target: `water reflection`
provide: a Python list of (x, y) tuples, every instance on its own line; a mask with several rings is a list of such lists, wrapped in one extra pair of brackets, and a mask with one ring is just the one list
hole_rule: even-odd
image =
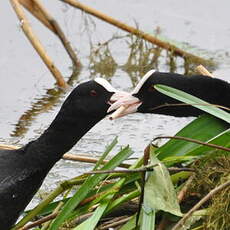
[[(40, 114), (49, 111), (56, 105), (60, 102), (61, 97), (64, 96), (67, 91), (62, 89), (58, 87), (56, 87), (52, 89), (47, 89), (44, 95), (40, 98), (32, 99), (31, 101), (36, 101), (31, 104), (30, 108), (23, 113), (20, 117), (18, 121), (15, 125), (15, 129), (10, 133), (11, 137), (21, 137), (27, 132), (29, 128), (32, 124), (34, 119)], [(80, 72), (80, 71), (73, 70), (73, 72), (67, 82), (70, 86), (74, 85), (74, 84), (78, 79)]]
[[(118, 69), (120, 69), (129, 75), (133, 88), (143, 75), (152, 68), (158, 70), (162, 64), (171, 72), (176, 72), (178, 68), (182, 69), (185, 74), (193, 73), (194, 64), (185, 59), (179, 57), (175, 57), (172, 52), (166, 51), (133, 35), (119, 36), (112, 35), (112, 38), (105, 42), (94, 45), (90, 42), (89, 68), (90, 78), (94, 78), (96, 76), (103, 77), (110, 81)], [(28, 130), (35, 118), (40, 114), (49, 111), (60, 102), (61, 97), (65, 95), (66, 91), (56, 87), (52, 89), (47, 89), (44, 95), (40, 98), (34, 99), (29, 109), (22, 114), (16, 124), (14, 129), (11, 133), (11, 137), (23, 137)], [(128, 54), (124, 65), (118, 65), (113, 56), (114, 55), (110, 47), (111, 43), (121, 39), (125, 39), (127, 46)], [(77, 81), (81, 71), (74, 70), (67, 83), (71, 86)]]

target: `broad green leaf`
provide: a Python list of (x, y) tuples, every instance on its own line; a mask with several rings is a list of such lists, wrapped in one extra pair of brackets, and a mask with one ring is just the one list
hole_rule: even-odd
[(161, 210), (175, 215), (180, 216), (182, 215), (177, 199), (176, 193), (170, 177), (169, 173), (167, 169), (156, 157), (153, 151), (151, 151), (150, 154), (151, 164), (159, 164), (159, 166), (155, 167), (154, 166), (154, 171), (149, 173), (149, 176), (147, 180), (145, 185), (144, 200), (144, 205), (143, 203), (144, 210), (148, 210), (152, 209), (152, 211), (156, 211)]
[[(225, 147), (230, 147), (230, 129), (227, 130), (221, 133), (215, 137), (209, 140), (207, 143), (214, 144)], [(186, 155), (190, 156), (194, 156), (198, 155), (203, 154), (208, 151), (213, 150), (213, 148), (211, 147), (206, 146), (202, 145), (199, 145), (199, 146), (191, 151), (186, 153)]]
[[(59, 216), (56, 218), (52, 224), (49, 229), (52, 230), (57, 230), (62, 223), (67, 219), (70, 214), (75, 208), (87, 195), (97, 184), (107, 176), (107, 174), (95, 174), (97, 175), (90, 176), (78, 190), (71, 199), (70, 198), (64, 206)], [(126, 159), (133, 153), (132, 150), (128, 147), (127, 147), (122, 150), (116, 155), (106, 164), (100, 169), (103, 170), (110, 170), (115, 168), (116, 167)]]
[[(217, 136), (228, 129), (229, 125), (225, 122), (221, 120), (207, 114), (206, 114), (199, 117), (190, 123), (176, 134), (175, 136), (178, 136), (187, 137), (205, 142), (206, 142)], [(157, 155), (158, 159), (162, 160), (168, 157), (177, 156), (183, 156), (189, 152), (194, 151), (197, 147), (201, 146), (199, 145), (191, 142), (180, 140), (176, 140), (172, 139), (162, 146), (155, 151)]]
[[(168, 86), (162, 85), (159, 84), (159, 85), (154, 86), (158, 91), (168, 96), (183, 102), (187, 104), (191, 104), (193, 106), (206, 112), (223, 120), (227, 122), (228, 123), (230, 123), (230, 115), (229, 113), (214, 106), (196, 97), (182, 91)], [(211, 106), (207, 106), (207, 104), (209, 105)]]

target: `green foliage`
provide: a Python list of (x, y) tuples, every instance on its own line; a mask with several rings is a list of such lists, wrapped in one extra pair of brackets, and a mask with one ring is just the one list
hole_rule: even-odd
[(191, 105), (206, 112), (227, 122), (228, 123), (230, 123), (230, 114), (218, 108), (214, 105), (212, 105), (196, 97), (177, 89), (163, 85), (157, 85), (155, 86), (154, 86), (158, 91), (166, 95), (183, 102)]
[[(138, 226), (136, 226), (136, 218), (138, 210), (136, 209), (125, 224), (120, 224), (120, 230), (134, 230), (132, 229), (152, 230), (156, 228), (162, 218), (166, 218), (169, 222), (168, 229), (171, 229), (174, 223), (176, 223), (182, 214), (180, 209), (185, 213), (204, 196), (217, 186), (230, 179), (230, 161), (229, 152), (225, 151), (217, 150), (211, 147), (182, 140), (176, 140), (172, 139), (159, 148), (151, 148), (149, 165), (154, 170), (147, 173), (146, 182), (144, 188), (144, 197), (139, 219)], [(43, 225), (42, 230), (48, 229), (51, 230), (66, 229), (79, 230), (87, 229), (92, 230), (102, 223), (106, 224), (104, 217), (112, 215), (114, 211), (131, 200), (134, 202), (136, 198), (140, 196), (141, 192), (141, 188), (142, 173), (135, 172), (115, 173), (109, 173), (90, 175), (82, 175), (78, 177), (62, 183), (54, 192), (49, 195), (49, 199), (43, 202), (36, 208), (29, 213), (17, 226), (18, 227), (23, 225), (37, 215), (47, 215), (51, 213), (59, 207), (59, 214), (51, 223), (47, 224), (48, 228)], [(205, 112), (210, 112), (213, 116), (207, 114), (201, 116), (193, 121), (177, 133), (176, 136), (186, 137), (205, 142), (210, 143), (229, 148), (230, 146), (229, 114), (217, 108), (211, 107), (205, 107)], [(182, 229), (191, 229), (196, 226), (198, 229), (203, 228), (214, 230), (225, 230), (229, 229), (229, 208), (230, 206), (229, 187), (217, 194), (210, 199), (201, 210), (197, 210), (188, 220)], [(131, 155), (132, 151), (129, 147), (125, 147), (111, 159), (108, 163), (101, 167), (102, 162), (117, 143), (117, 137), (106, 149), (101, 158), (93, 169), (100, 170), (110, 170), (114, 169)], [(192, 172), (180, 172), (170, 175), (166, 167), (179, 165), (194, 168), (195, 172), (195, 178), (182, 203), (178, 205), (177, 194), (184, 186), (187, 180), (190, 176)], [(189, 95), (179, 92), (167, 87), (157, 85), (157, 89), (163, 92), (167, 91), (168, 95), (175, 97), (180, 100), (193, 104), (202, 103)], [(143, 169), (143, 159), (139, 158), (129, 169)], [(69, 195), (70, 190), (72, 195), (66, 199), (66, 195), (58, 201), (52, 202), (57, 196), (64, 192)], [(77, 222), (78, 218), (85, 215), (90, 215), (84, 222)], [(117, 215), (124, 215), (121, 212)]]

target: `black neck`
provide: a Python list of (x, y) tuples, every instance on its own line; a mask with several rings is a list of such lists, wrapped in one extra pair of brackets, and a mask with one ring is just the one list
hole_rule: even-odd
[[(163, 84), (186, 92), (214, 105), (218, 105), (230, 108), (230, 84), (222, 80), (205, 76), (197, 75), (189, 77), (177, 74), (165, 73), (156, 72), (154, 76), (148, 80), (147, 85)], [(204, 112), (191, 106), (185, 105), (186, 106), (180, 105), (184, 103), (171, 98), (156, 91), (148, 94), (147, 90), (143, 86), (143, 91), (140, 91), (139, 96), (143, 101), (146, 101), (139, 109), (140, 112), (146, 112), (177, 116), (197, 116), (204, 113)], [(144, 99), (142, 99), (142, 94), (143, 96)], [(177, 104), (181, 104), (177, 106)]]
[(63, 154), (70, 150), (81, 138), (84, 134), (88, 132), (97, 122), (104, 117), (99, 118), (83, 116), (76, 112), (73, 117), (70, 111), (62, 109), (58, 114), (47, 130), (42, 134), (39, 138), (28, 145), (28, 149), (32, 157), (34, 156), (36, 160), (40, 159), (38, 163), (48, 165), (46, 166), (51, 167), (61, 158)]

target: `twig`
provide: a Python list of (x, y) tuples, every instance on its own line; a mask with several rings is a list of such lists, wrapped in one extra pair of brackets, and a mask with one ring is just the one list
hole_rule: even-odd
[(160, 136), (153, 139), (153, 141), (154, 141), (158, 139), (175, 139), (182, 140), (195, 143), (198, 144), (206, 146), (213, 148), (219, 149), (225, 151), (230, 152), (230, 148), (225, 147), (209, 143), (207, 143), (194, 139), (186, 137), (176, 136)]
[(193, 106), (197, 105), (206, 106), (211, 106), (223, 109), (230, 111), (230, 108), (220, 105), (207, 103), (193, 103), (189, 104), (185, 103), (179, 103), (167, 104), (168, 103), (157, 106), (153, 108), (150, 108), (150, 111), (153, 111), (161, 108), (168, 107), (183, 106)]
[(54, 64), (50, 57), (49, 57), (41, 43), (37, 37), (34, 33), (26, 17), (22, 8), (22, 7), (18, 1), (19, 0), (10, 0), (11, 4), (17, 15), (20, 21), (20, 24), (22, 29), (34, 48), (42, 59), (50, 71), (53, 75), (56, 80), (58, 85), (63, 88), (67, 88), (68, 86), (63, 77), (57, 68)]
[[(69, 153), (65, 153), (67, 154), (64, 154), (62, 158), (66, 160), (70, 160), (75, 161), (89, 163), (97, 163), (98, 161), (98, 159), (96, 158), (88, 157)], [(21, 147), (18, 146), (10, 145), (0, 144), (0, 149), (15, 150)], [(130, 166), (130, 164), (122, 163), (119, 166), (119, 167), (124, 168), (129, 168)], [(109, 160), (104, 160), (103, 159), (102, 164), (105, 164), (109, 162)]]
[(37, 5), (36, 4), (33, 0), (19, 0), (19, 3), (26, 9), (35, 17), (45, 26), (51, 31), (54, 33), (56, 33), (54, 29), (48, 20), (47, 20), (39, 9)]
[(186, 180), (185, 184), (179, 193), (177, 197), (178, 198), (178, 202), (181, 203), (184, 199), (189, 187), (193, 181), (195, 176), (195, 174), (194, 174), (192, 175), (191, 175), (187, 181)]
[[(132, 169), (110, 170), (101, 170), (91, 171), (84, 173), (86, 175), (99, 174), (103, 174), (120, 173), (141, 173), (149, 171), (153, 171), (154, 170), (153, 168), (158, 166), (160, 164), (155, 164), (153, 165), (148, 165), (138, 169)], [(194, 172), (194, 169), (188, 168), (181, 168), (171, 167), (167, 169), (169, 170), (167, 171), (172, 172), (189, 171)]]
[(105, 14), (81, 3), (79, 1), (73, 0), (59, 0), (66, 3), (72, 6), (82, 10), (89, 14), (90, 14), (119, 28), (135, 35), (152, 43), (160, 47), (169, 51), (173, 52), (173, 54), (180, 56), (184, 58), (187, 58), (197, 63), (206, 63), (204, 64), (211, 63), (210, 59), (209, 61), (195, 55), (189, 53), (167, 42), (165, 42), (153, 36), (138, 29), (128, 25)]
[(57, 22), (48, 12), (43, 6), (40, 1), (41, 0), (33, 0), (33, 1), (37, 6), (44, 16), (49, 22), (53, 28), (53, 31), (54, 29), (56, 35), (59, 37), (69, 56), (72, 60), (76, 67), (80, 67), (81, 66), (80, 62), (77, 57), (69, 42), (61, 28)]
[(18, 230), (27, 230), (40, 225), (55, 218), (57, 218), (55, 217), (59, 214), (58, 213), (55, 213), (48, 215), (38, 220), (26, 225), (23, 227)]
[[(94, 174), (104, 174), (119, 173), (137, 173), (149, 171), (153, 171), (153, 168), (151, 168), (155, 166), (150, 166), (148, 168), (146, 167), (141, 168), (137, 169), (131, 169), (115, 170), (102, 170), (90, 171), (83, 174), (89, 175)], [(156, 166), (158, 165), (154, 165)]]
[[(61, 200), (52, 212), (51, 215), (53, 214), (56, 215), (54, 214), (58, 215), (60, 211), (61, 207), (62, 208), (64, 204), (63, 200), (62, 202)], [(51, 222), (52, 219), (48, 221), (44, 224), (43, 225), (41, 230), (47, 230), (52, 221)], [(69, 192), (65, 193), (68, 194), (68, 193)]]
[[(63, 159), (68, 160), (83, 162), (90, 163), (97, 163), (98, 161), (98, 159), (96, 158), (81, 156), (74, 154), (67, 153), (63, 155)], [(122, 163), (119, 166), (119, 167), (124, 168), (129, 168), (130, 166), (130, 164)], [(105, 164), (109, 162), (109, 160), (103, 160), (102, 163)]]
[(185, 222), (192, 214), (195, 211), (200, 208), (203, 204), (214, 196), (214, 195), (222, 190), (227, 187), (230, 186), (230, 181), (227, 181), (227, 182), (219, 186), (212, 190), (203, 198), (195, 205), (194, 205), (192, 209), (190, 209), (190, 211), (186, 213), (183, 217), (172, 229), (173, 230), (179, 230), (180, 228)]
[(100, 230), (105, 230), (111, 228), (113, 228), (122, 224), (125, 223), (131, 219), (131, 217), (126, 217), (122, 219), (118, 221), (117, 221), (114, 223), (108, 224), (98, 228)]

